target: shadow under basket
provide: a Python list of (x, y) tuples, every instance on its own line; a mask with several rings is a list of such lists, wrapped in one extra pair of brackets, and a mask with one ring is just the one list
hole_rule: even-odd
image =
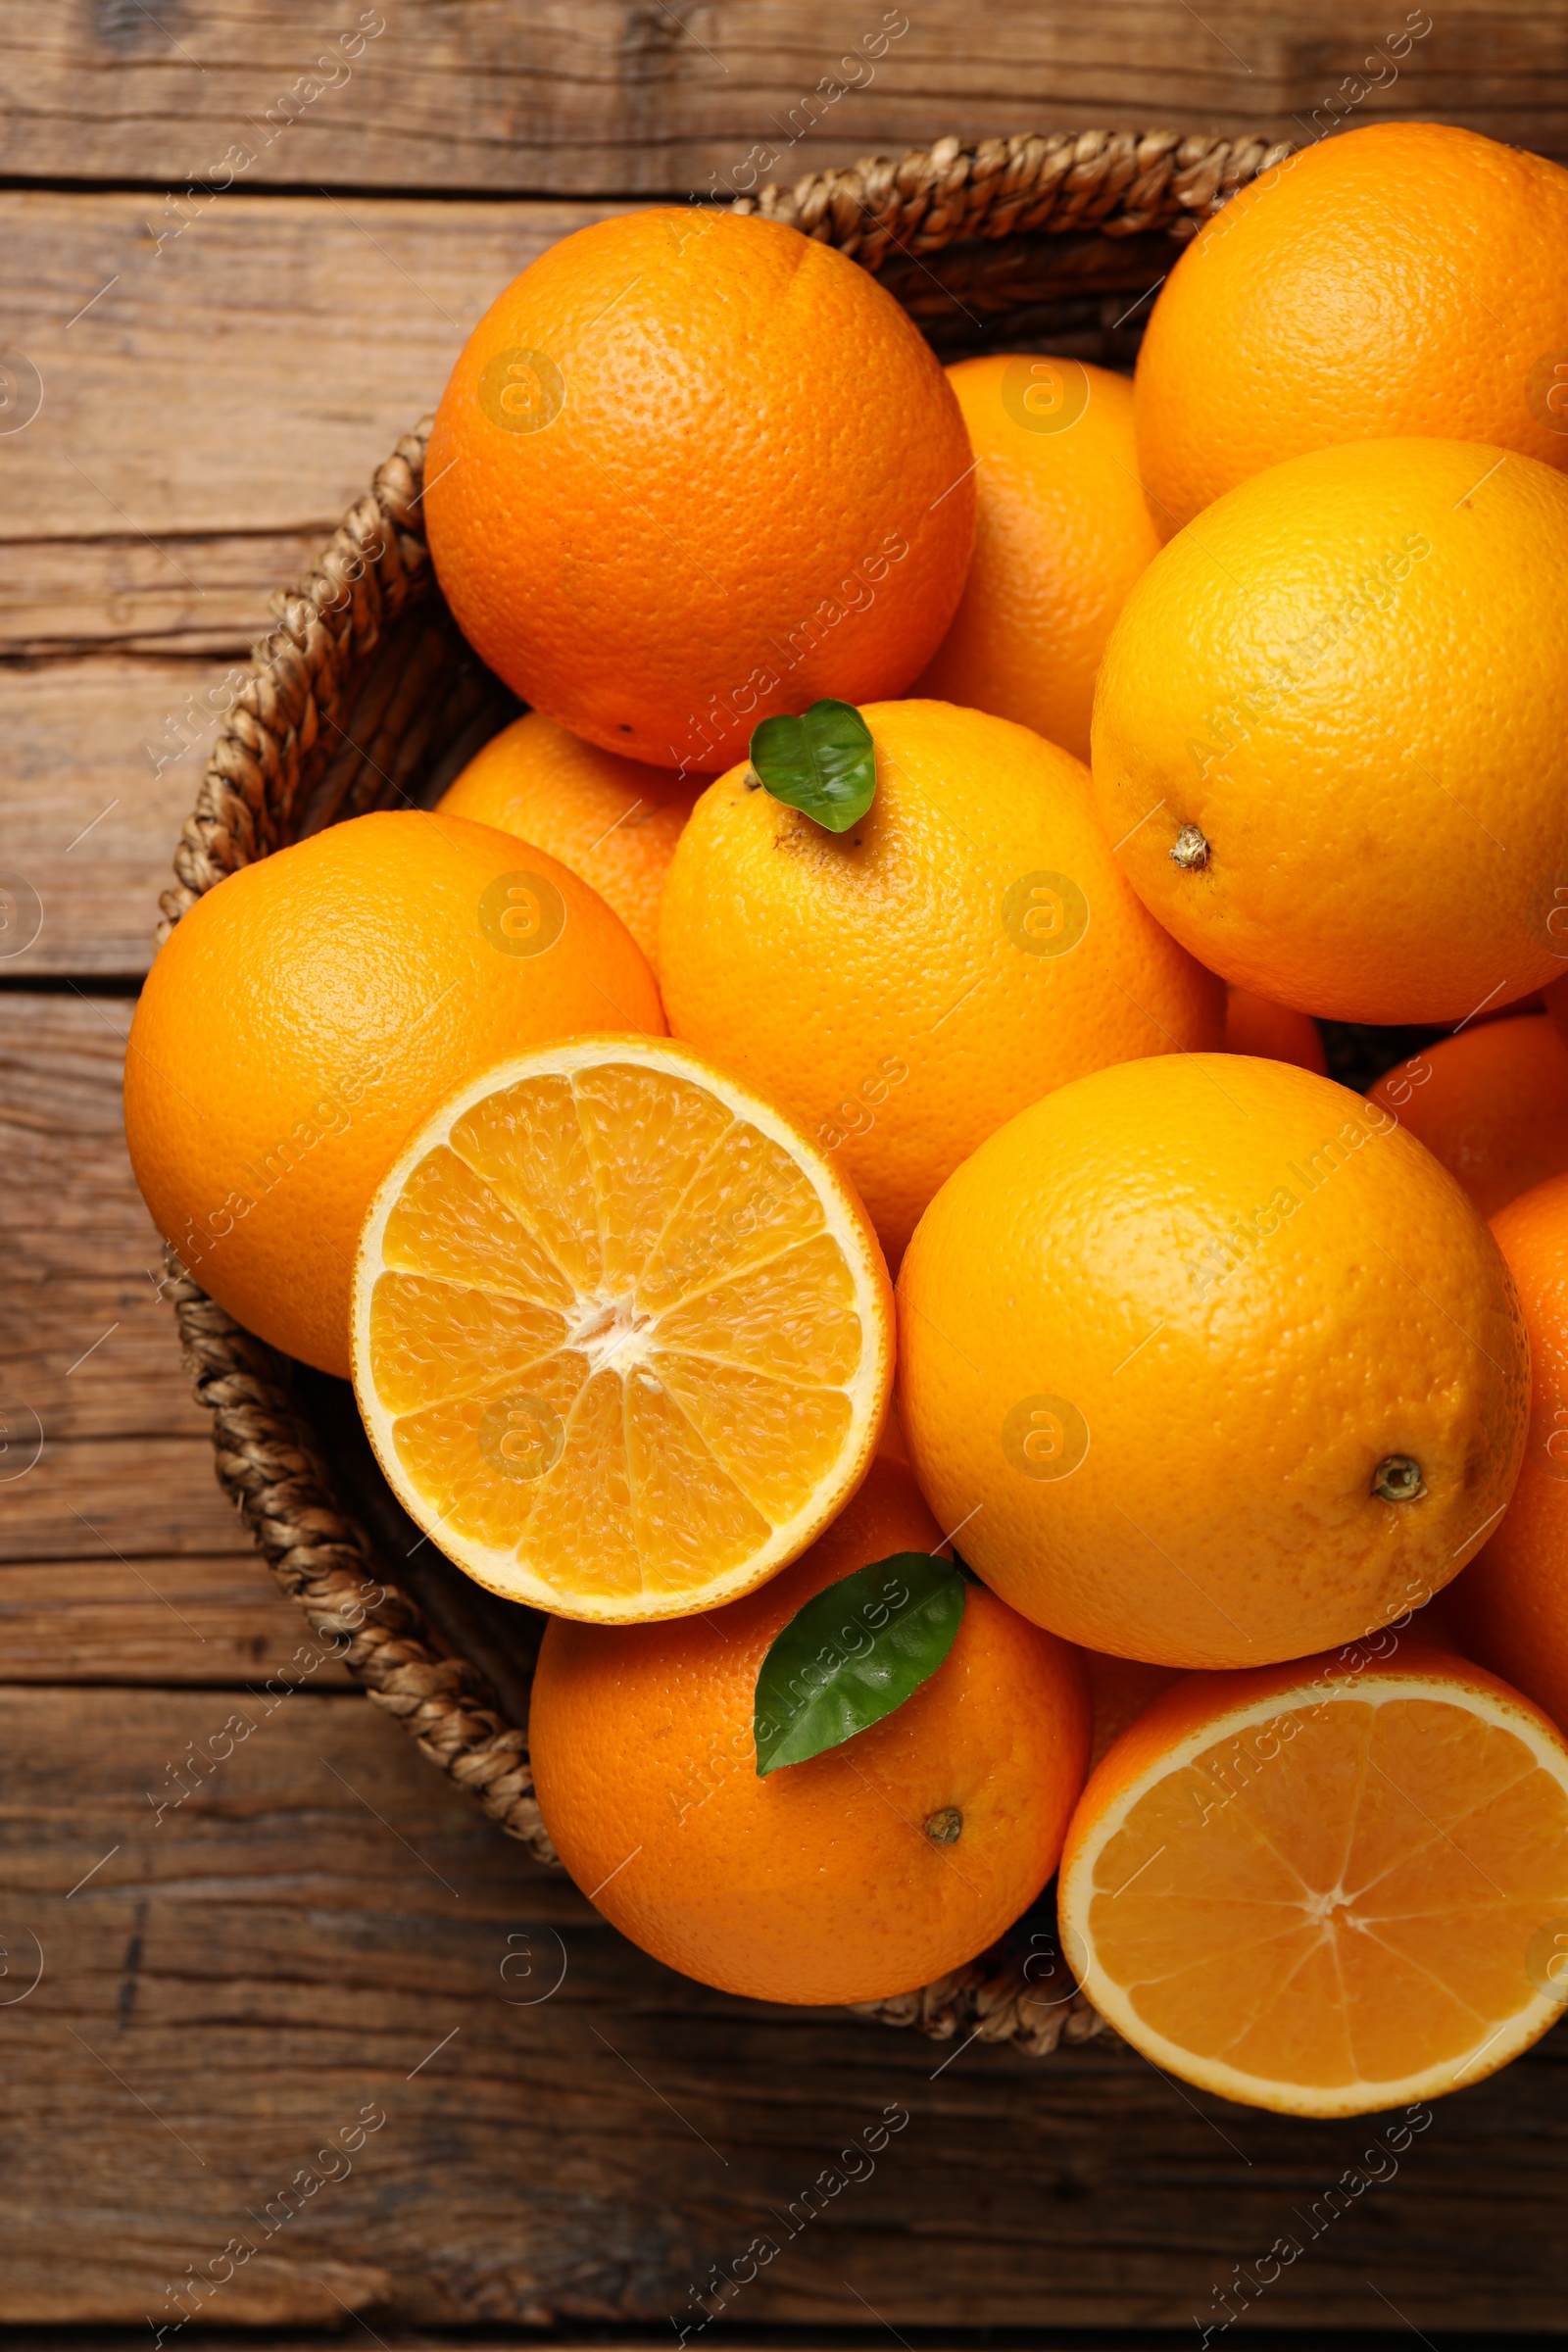
[[(171, 1250), (170, 1282), (186, 1368), (213, 1421), (217, 1475), (286, 1592), (375, 1701), (398, 1717), (423, 1752), (545, 1867), (559, 1868), (533, 1793), (526, 1731), (530, 1680), (544, 1619), (476, 1587), (411, 1524), (379, 1474), (348, 1386), (300, 1365), (255, 1339), (208, 1298)], [(822, 173), (736, 205), (796, 226), (874, 270), (946, 359), (985, 350), (1030, 350), (1127, 367), (1153, 291), (1196, 227), (1232, 193), (1291, 151), (1258, 139), (1092, 131), (958, 142)], [(257, 651), (222, 727), (174, 855), (175, 887), (164, 895), (161, 940), (201, 895), (233, 870), (342, 818), (388, 806), (432, 805), (477, 749), (521, 708), (460, 636), (433, 575), (420, 514), (428, 418), (399, 443), (302, 581), (271, 600), (277, 625)], [(993, 1948), (922, 1990), (863, 2006), (859, 2014), (945, 2039), (961, 2033), (1042, 2054), (1103, 2030), (1054, 1949), (1054, 1907), (1046, 1897)]]

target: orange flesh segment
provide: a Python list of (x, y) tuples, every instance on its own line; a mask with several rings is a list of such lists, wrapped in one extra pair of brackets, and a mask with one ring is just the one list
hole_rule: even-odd
[(1144, 2024), (1180, 2050), (1267, 2083), (1320, 2088), (1396, 2082), (1464, 2060), (1540, 1996), (1529, 1954), (1545, 1922), (1568, 1915), (1568, 1790), (1517, 1733), (1446, 1698), (1397, 1695), (1289, 1709), (1238, 1739), (1233, 1732), (1143, 1791), (1097, 1856), (1087, 1917), (1097, 1969), (1114, 1983)]
[(532, 1585), (572, 1599), (682, 1594), (748, 1561), (809, 1501), (847, 1444), (866, 1343), (853, 1269), (808, 1176), (784, 1149), (693, 1079), (662, 1069), (612, 1062), (526, 1078), (472, 1104), (412, 1170), (387, 1220), (369, 1309), (369, 1372), (404, 1474), (455, 1538), (512, 1551)]

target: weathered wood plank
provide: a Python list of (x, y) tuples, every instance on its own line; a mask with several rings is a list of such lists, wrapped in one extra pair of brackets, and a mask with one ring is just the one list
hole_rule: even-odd
[[(689, 1986), (624, 1946), (566, 1885), (537, 1872), (419, 1759), (397, 1727), (360, 1700), (297, 1692), (272, 1707), (216, 1692), (117, 1693), (109, 1721), (93, 1694), (0, 1690), (0, 1827), (6, 1969), (19, 1991), (44, 1952), (37, 1990), (0, 2010), (8, 2129), (27, 2157), (10, 2170), (0, 2320), (132, 2325), (178, 2314), (169, 2288), (213, 2268), (232, 2238), (256, 2248), (200, 2306), (212, 2326), (339, 2327), (345, 2305), (374, 2329), (580, 2320), (676, 2326), (699, 2317), (691, 2291), (729, 2276), (728, 2324), (890, 2327), (1171, 2325), (1213, 2317), (1212, 2288), (1289, 2230), (1304, 2247), (1256, 2311), (1272, 2325), (1381, 2326), (1380, 2290), (1416, 2328), (1554, 2326), (1568, 2277), (1558, 2207), (1565, 2133), (1560, 2039), (1497, 2080), (1439, 2105), (1390, 2176), (1328, 2223), (1319, 2201), (1374, 2141), (1377, 2126), (1298, 2124), (1187, 2097), (1125, 2051), (1094, 2046), (1037, 2062), (978, 2046), (941, 2049), (838, 2013), (763, 2008)], [(843, 2157), (890, 2110), (900, 2126), (873, 2156)], [(386, 2120), (342, 2157), (322, 2156), (366, 2111)], [(309, 2166), (319, 2184), (284, 2218), (279, 2193)], [(735, 2285), (757, 2239), (778, 2251)]]
[(7, 1394), (32, 1399), (53, 1444), (123, 1435), (148, 1436), (183, 1431), (197, 1435), (205, 1426), (178, 1362), (172, 1312), (159, 1301), (152, 1276), (162, 1279), (161, 1253), (139, 1202), (126, 1201), (123, 1225), (136, 1225), (146, 1267), (113, 1281), (57, 1276), (40, 1285), (25, 1268), (0, 1298), (0, 1360), (6, 1364)]
[(133, 1005), (122, 999), (13, 994), (0, 998), (0, 1224), (11, 1263), (0, 1305), (0, 1360), (6, 1364), (11, 1401), (30, 1400), (53, 1444), (153, 1435), (203, 1436), (208, 1425), (178, 1368), (172, 1312), (157, 1293), (163, 1274), (161, 1243), (135, 1189), (122, 1128), (121, 1071)]
[[(125, 1001), (11, 994), (0, 1000), (0, 1220), (9, 1261), (0, 1316), (0, 1680), (246, 1683), (271, 1672), (291, 1657), (306, 1632), (216, 1486), (208, 1425), (179, 1365), (172, 1311), (157, 1294), (162, 1252), (130, 1174), (120, 1119), (121, 1067), (131, 1007)], [(329, 1661), (322, 1680), (347, 1680)]]
[[(98, 1556), (0, 1568), (0, 1683), (253, 1686), (287, 1670), (296, 1679), (308, 1665), (313, 1686), (352, 1687), (347, 1669), (329, 1654), (313, 1663), (318, 1650), (297, 1609), (281, 1595), (263, 1562), (252, 1551), (217, 1558), (116, 1557), (101, 1549)], [(84, 1550), (93, 1543), (85, 1527), (77, 1532)]]
[[(474, 0), (346, 12), (340, 34), (305, 0), (234, 0), (202, 9), (101, 0), (92, 8), (17, 13), (0, 35), (0, 168), (14, 174), (221, 183), (642, 194), (754, 184), (756, 148), (776, 179), (957, 133), (973, 137), (1029, 128), (1148, 122), (1293, 137), (1359, 67), (1371, 46), (1406, 24), (1404, 6), (1371, 14), (1356, 0), (1260, 10), (1253, 0), (1215, 0), (1197, 15), (1180, 0), (1116, 0), (1093, 10), (1016, 9), (978, 15), (958, 0), (849, 16), (821, 0), (727, 0), (676, 8), (603, 0), (549, 0), (520, 12)], [(1568, 42), (1560, 6), (1471, 0), (1443, 11), (1392, 82), (1359, 109), (1446, 116), (1524, 145), (1562, 147)]]
[[(206, 1556), (239, 1552), (251, 1557), (251, 1542), (215, 1482), (211, 1443), (206, 1434), (59, 1441), (47, 1435), (40, 1455), (31, 1471), (0, 1491), (0, 1563), (78, 1558), (96, 1543), (107, 1556)], [(13, 1411), (9, 1426), (22, 1429), (17, 1444), (25, 1446), (33, 1428)]]
[[(122, 977), (141, 974), (150, 962), (159, 893), (171, 883), (173, 845), (194, 798), (218, 722), (229, 662), (186, 662), (106, 656), (0, 671), (0, 714), (9, 756), (0, 790), (6, 895), (0, 902), (0, 972), (18, 980), (49, 975)], [(127, 1006), (103, 1005), (99, 1024), (128, 1024)]]
[(324, 515), (312, 528), (166, 539), (161, 548), (131, 533), (110, 531), (98, 538), (13, 540), (7, 544), (0, 585), (0, 661), (11, 662), (78, 656), (83, 650), (212, 659), (241, 654), (269, 624), (268, 598), (303, 573), (338, 515)]

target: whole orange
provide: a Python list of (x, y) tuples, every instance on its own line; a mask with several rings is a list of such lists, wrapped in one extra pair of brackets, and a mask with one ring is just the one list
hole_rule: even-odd
[(1369, 1091), (1461, 1182), (1483, 1217), (1491, 1218), (1511, 1200), (1568, 1167), (1568, 1050), (1552, 1022), (1539, 1013), (1478, 1025), (1425, 1048), (1390, 1071)]
[(913, 691), (1016, 720), (1087, 761), (1094, 685), (1109, 630), (1133, 582), (1160, 547), (1138, 475), (1131, 384), (1107, 370), (1069, 359), (995, 355), (958, 362), (948, 370), (976, 457), (977, 514), (975, 546), (964, 594), (947, 635)]
[(621, 919), (647, 956), (654, 956), (659, 906), (670, 858), (700, 786), (675, 780), (668, 771), (607, 753), (534, 710), (511, 723), (477, 753), (440, 800), (439, 812), (474, 820), (535, 843), (590, 884)]
[(748, 766), (737, 767), (703, 794), (674, 854), (662, 911), (659, 962), (671, 1030), (743, 1073), (838, 1157), (861, 1197), (893, 1264), (939, 1185), (983, 1139), (1027, 1103), (1085, 1071), (1137, 1056), (1218, 1045), (1222, 990), (1148, 914), (1123, 880), (1093, 816), (1087, 772), (1071, 756), (1012, 722), (941, 703), (910, 701), (866, 707), (879, 781), (868, 815), (838, 836), (755, 786)]
[(1528, 1420), (1529, 1358), (1517, 1299), (1497, 1247), (1453, 1179), (1382, 1107), (1290, 1064), (1221, 1054), (1130, 1061), (1067, 1085), (1007, 1123), (950, 1178), (920, 1223), (899, 1278), (899, 1406), (909, 1461), (934, 1510), (962, 1534), (964, 1556), (1014, 1608), (1086, 1646), (1167, 1665), (1228, 1667), (1286, 1659), (1384, 1625), (1453, 1578), (1512, 1491)]
[(1442, 437), (1505, 448), (1558, 467), (1568, 462), (1568, 172), (1545, 159), (1447, 124), (1390, 122), (1361, 128), (1294, 154), (1232, 198), (1182, 253), (1152, 310), (1137, 368), (1137, 429), (1143, 479), (1164, 533), (1176, 531), (1236, 483), (1285, 459), (1336, 443), (1407, 436)]
[(1086, 1770), (1091, 1720), (1082, 1665), (1073, 1649), (1026, 1624), (981, 1588), (968, 1588), (956, 1638), (943, 1665), (893, 1713), (836, 1748), (759, 1778), (754, 1727), (756, 1678), (772, 1642), (808, 1598), (854, 1571), (902, 1551), (938, 1549), (942, 1537), (906, 1470), (877, 1460), (855, 1499), (807, 1554), (749, 1596), (700, 1617), (616, 1629), (553, 1618), (542, 1644), (530, 1707), (530, 1746), (538, 1797), (551, 1837), (575, 1881), (619, 1931), (666, 1965), (726, 1991), (794, 2004), (858, 2002), (910, 1990), (976, 1956), (1017, 1917), (1050, 1879)]
[(552, 246), (492, 305), (462, 353), (437, 412), (426, 460), (428, 537), (440, 582), (468, 640), (521, 697), (588, 740), (643, 761), (712, 774), (740, 758), (759, 719), (829, 697), (858, 701), (904, 692), (941, 640), (961, 593), (973, 536), (972, 460), (959, 410), (934, 354), (893, 297), (844, 255), (773, 220), (665, 206), (600, 220)]
[(586, 884), (541, 852), (488, 826), (411, 810), (368, 814), (340, 823), (231, 874), (196, 903), (159, 952), (136, 1007), (125, 1067), (125, 1124), (134, 1173), (155, 1222), (205, 1290), (253, 1333), (319, 1369), (346, 1377), (350, 1369), (350, 1290), (360, 1228), (374, 1192), (412, 1134), (448, 1094), (490, 1062), (560, 1035), (614, 1028), (663, 1033), (662, 1011), (648, 963), (620, 922)]
[(1468, 1654), (1519, 1686), (1561, 1726), (1568, 1727), (1568, 1174), (1558, 1174), (1506, 1204), (1493, 1219), (1492, 1226), (1519, 1292), (1532, 1358), (1532, 1400), (1528, 1443), (1514, 1494), (1481, 1552), (1444, 1596), (1458, 1639)]
[(1535, 460), (1453, 440), (1389, 440), (1324, 449), (1250, 476), (1164, 548), (1133, 587), (1110, 638), (1097, 689), (1092, 765), (1101, 819), (1135, 888), (1177, 939), (1230, 982), (1318, 1016), (1376, 1023), (1462, 1021), (1560, 976), (1568, 920), (1568, 478)]
[(1327, 1062), (1321, 1034), (1315, 1021), (1308, 1015), (1287, 1006), (1277, 1004), (1233, 985), (1228, 989), (1223, 1049), (1228, 1052), (1286, 1061), (1326, 1076)]

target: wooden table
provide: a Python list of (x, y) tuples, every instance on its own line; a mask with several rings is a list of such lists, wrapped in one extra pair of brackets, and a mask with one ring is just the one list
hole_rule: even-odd
[[(5, 726), (0, 1126), (8, 1250), (0, 1404), (0, 2075), (5, 2150), (0, 2323), (144, 2332), (198, 2306), (180, 2280), (232, 2269), (189, 2325), (423, 2343), (461, 2327), (676, 2342), (718, 2278), (732, 2281), (710, 2337), (947, 2344), (982, 2328), (1081, 2344), (1217, 2323), (1222, 2289), (1292, 2232), (1305, 2250), (1256, 2300), (1255, 2326), (1388, 2334), (1560, 2329), (1568, 2280), (1560, 2034), (1500, 2079), (1445, 2102), (1382, 2183), (1331, 2199), (1375, 2128), (1289, 2123), (1190, 2095), (1122, 2048), (1097, 2044), (1041, 2061), (712, 1996), (645, 1961), (466, 1805), (309, 1642), (215, 1490), (206, 1429), (179, 1373), (154, 1236), (131, 1184), (119, 1123), (122, 1047), (173, 838), (197, 785), (219, 682), (264, 625), (267, 605), (439, 386), (480, 309), (548, 241), (624, 200), (744, 184), (759, 143), (779, 176), (954, 131), (1148, 122), (1304, 136), (1318, 117), (1433, 112), (1545, 150), (1565, 144), (1568, 8), (1446, 1), (1380, 94), (1353, 96), (1367, 50), (1405, 23), (1404, 8), (1159, 0), (973, 11), (951, 0), (851, 14), (813, 1), (388, 0), (332, 14), (303, 0), (5, 0), (0, 17), (7, 408), (0, 409)], [(868, 2175), (846, 2184), (839, 2151), (889, 2109), (902, 2121)], [(827, 100), (836, 59), (887, 30), (872, 76)], [(202, 1775), (189, 1762), (228, 1723), (233, 1754)]]

